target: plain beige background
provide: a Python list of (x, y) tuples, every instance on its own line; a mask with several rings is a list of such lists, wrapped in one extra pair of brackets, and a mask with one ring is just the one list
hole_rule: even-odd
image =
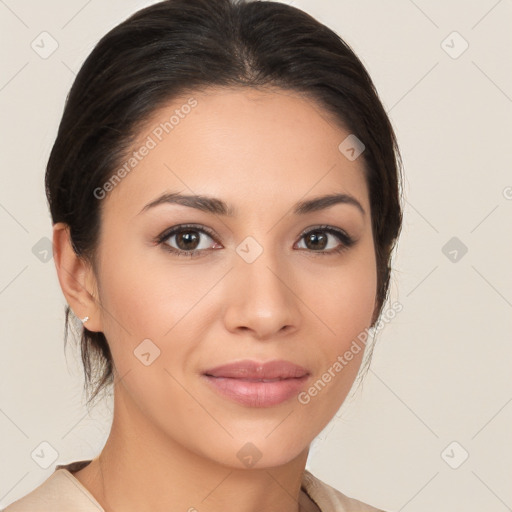
[[(336, 31), (352, 47), (369, 70), (396, 131), (404, 158), (404, 227), (396, 255), (390, 300), (402, 303), (404, 309), (379, 332), (371, 369), (362, 385), (313, 444), (307, 469), (348, 495), (391, 511), (504, 511), (512, 508), (512, 384), (511, 380), (512, 282), (512, 71), (512, 2), (508, 0), (449, 1), (403, 0), (295, 0), (290, 4), (300, 7)], [(43, 188), (44, 170), (67, 94), (78, 68), (99, 38), (133, 12), (154, 2), (131, 0), (47, 0), (0, 0), (1, 57), (0, 98), (1, 111), (0, 219), (2, 248), (0, 271), (0, 327), (2, 350), (0, 361), (0, 509), (28, 492), (52, 474), (55, 464), (94, 457), (101, 450), (110, 426), (111, 403), (104, 402), (89, 417), (82, 401), (82, 376), (78, 353), (71, 344), (63, 351), (63, 300), (51, 255), (45, 256), (45, 237), (51, 237), (51, 224)], [(46, 469), (34, 454), (45, 452)]]

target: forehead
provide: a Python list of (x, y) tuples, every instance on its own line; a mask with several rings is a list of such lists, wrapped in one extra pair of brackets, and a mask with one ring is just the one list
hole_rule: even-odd
[(291, 204), (304, 197), (335, 192), (351, 193), (369, 210), (363, 158), (349, 160), (338, 147), (351, 133), (314, 101), (297, 93), (276, 89), (259, 90), (239, 88), (235, 89), (218, 88), (189, 93), (176, 98), (155, 112), (140, 128), (129, 155), (118, 167), (126, 169), (107, 197), (107, 203), (130, 212), (138, 211), (149, 201), (162, 193), (182, 191), (191, 194), (205, 194), (222, 198), (242, 211), (243, 205), (261, 210), (263, 203), (277, 205)]

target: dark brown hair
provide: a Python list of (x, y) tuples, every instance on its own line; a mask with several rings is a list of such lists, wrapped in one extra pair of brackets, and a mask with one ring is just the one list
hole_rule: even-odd
[[(393, 129), (366, 69), (348, 45), (334, 32), (300, 9), (278, 2), (242, 0), (166, 0), (140, 10), (106, 34), (97, 44), (80, 69), (68, 95), (58, 133), (47, 165), (45, 186), (53, 223), (64, 222), (69, 226), (74, 251), (93, 265), (100, 226), (101, 202), (93, 192), (110, 178), (124, 159), (142, 124), (158, 109), (178, 96), (209, 87), (273, 87), (305, 95), (364, 143), (365, 174), (369, 191), (378, 276), (377, 293), (378, 306), (372, 325), (378, 320), (388, 293), (392, 249), (401, 229), (402, 217), (400, 181), (401, 160)], [(113, 363), (105, 334), (82, 329), (81, 336), (81, 352), (85, 376), (85, 391), (91, 391), (87, 405), (113, 380)], [(66, 307), (66, 342), (71, 311)]]

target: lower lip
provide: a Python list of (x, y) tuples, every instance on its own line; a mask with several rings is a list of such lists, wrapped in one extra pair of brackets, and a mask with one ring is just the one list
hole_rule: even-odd
[(243, 405), (254, 407), (267, 407), (277, 405), (282, 403), (297, 395), (301, 390), (308, 377), (307, 375), (300, 378), (293, 378), (270, 382), (253, 381), (249, 381), (236, 378), (214, 377), (204, 375), (208, 382), (219, 392), (223, 395)]

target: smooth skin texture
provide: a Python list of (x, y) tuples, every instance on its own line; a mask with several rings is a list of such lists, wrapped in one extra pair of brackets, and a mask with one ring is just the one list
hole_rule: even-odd
[[(206, 369), (247, 358), (262, 362), (282, 358), (309, 369), (305, 391), (348, 349), (355, 338), (371, 324), (376, 305), (377, 278), (369, 199), (362, 158), (350, 162), (337, 148), (349, 134), (316, 103), (289, 91), (214, 88), (185, 96), (158, 110), (140, 132), (133, 150), (138, 149), (156, 127), (192, 96), (199, 102), (102, 201), (102, 223), (95, 270), (73, 254), (65, 224), (54, 225), (55, 259), (59, 280), (68, 303), (79, 318), (88, 315), (87, 329), (104, 332), (112, 352), (116, 371), (113, 426), (102, 453), (76, 475), (108, 512), (155, 512), (195, 508), (202, 512), (257, 512), (268, 511), (295, 512), (299, 510), (300, 484), (311, 442), (335, 415), (354, 382), (363, 356), (362, 350), (305, 406), (296, 397), (271, 407), (248, 407), (229, 400), (209, 387), (201, 375)], [(166, 192), (212, 196), (226, 202), (236, 213), (232, 218), (170, 203), (140, 210)], [(154, 240), (169, 228), (187, 223), (195, 223), (200, 257), (177, 256), (165, 249), (166, 245), (184, 251), (192, 246), (174, 235), (159, 245)], [(348, 193), (361, 203), (364, 213), (352, 204), (339, 203), (318, 211), (296, 216), (292, 211), (297, 202), (332, 193)], [(320, 245), (314, 245), (303, 234), (325, 224), (344, 231), (357, 242), (338, 253), (328, 253), (344, 243), (335, 235), (322, 231)], [(151, 339), (161, 354), (147, 367), (133, 353), (144, 339)], [(264, 249), (261, 255), (250, 264), (235, 251), (249, 235)], [(248, 469), (236, 455), (246, 443), (253, 443), (262, 454), (257, 464)], [(202, 226), (213, 231), (214, 237), (197, 230)]]

